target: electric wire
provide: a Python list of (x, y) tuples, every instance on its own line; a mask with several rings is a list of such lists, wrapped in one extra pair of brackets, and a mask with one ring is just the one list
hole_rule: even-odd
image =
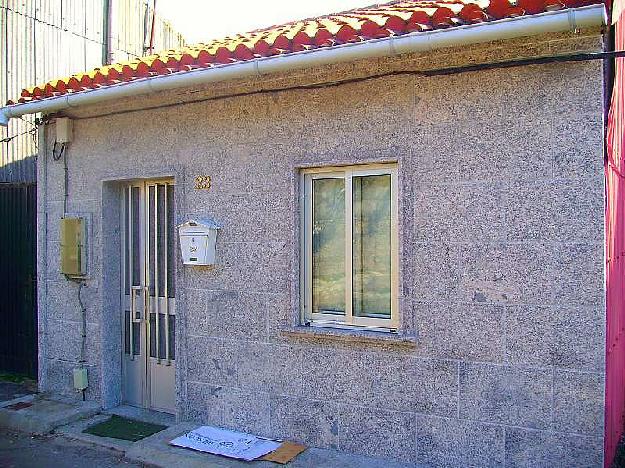
[(333, 81), (276, 88), (263, 88), (250, 91), (207, 97), (126, 110), (114, 111), (106, 113), (81, 117), (72, 117), (76, 120), (87, 120), (91, 119), (181, 106), (189, 104), (214, 101), (254, 95), (271, 94), (277, 94), (290, 91), (303, 90), (312, 90), (336, 87), (356, 83), (371, 81), (394, 76), (420, 76), (424, 77), (445, 76), (492, 69), (518, 67), (556, 63), (577, 62), (618, 58), (625, 58), (625, 50), (615, 51), (583, 53), (554, 55), (504, 61), (489, 62), (452, 67), (426, 70), (397, 70), (359, 77)]
[(31, 129), (26, 131), (15, 134), (11, 136), (6, 137), (0, 140), (1, 143), (8, 143), (17, 138), (23, 135), (29, 134), (34, 135), (36, 134), (36, 129)]

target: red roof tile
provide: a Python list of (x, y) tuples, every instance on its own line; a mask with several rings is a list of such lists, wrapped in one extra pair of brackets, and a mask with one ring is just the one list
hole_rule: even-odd
[(168, 50), (132, 61), (104, 66), (86, 73), (81, 73), (22, 91), (19, 102), (25, 102), (112, 85), (121, 82), (201, 68), (210, 68), (216, 65), (250, 60), (255, 58), (294, 53), (310, 49), (330, 47), (341, 44), (410, 33), (448, 28), (467, 24), (483, 22), (593, 4), (601, 4), (602, 0), (516, 0), (514, 4), (507, 0), (435, 0), (401, 0), (385, 4), (372, 6), (271, 27), (174, 50)]

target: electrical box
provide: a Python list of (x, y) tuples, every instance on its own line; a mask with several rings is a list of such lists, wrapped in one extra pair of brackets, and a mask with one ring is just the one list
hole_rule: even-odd
[(215, 262), (216, 242), (217, 232), (221, 227), (211, 220), (190, 220), (178, 227), (183, 263), (186, 265), (213, 265)]
[(72, 120), (68, 118), (58, 118), (55, 120), (56, 136), (56, 143), (67, 143), (71, 142), (72, 138), (73, 129)]
[(81, 217), (67, 217), (61, 219), (60, 230), (60, 237), (61, 273), (69, 276), (78, 277), (86, 275), (86, 226), (85, 219)]
[(87, 369), (85, 368), (75, 368), (73, 371), (74, 389), (77, 391), (81, 391), (85, 390), (88, 386), (88, 382)]

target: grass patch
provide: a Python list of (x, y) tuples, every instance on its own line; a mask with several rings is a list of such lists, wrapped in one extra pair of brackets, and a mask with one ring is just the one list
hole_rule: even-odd
[(150, 436), (167, 428), (167, 426), (134, 420), (114, 415), (107, 420), (87, 428), (82, 432), (102, 437), (106, 437), (131, 441), (135, 442), (144, 438)]

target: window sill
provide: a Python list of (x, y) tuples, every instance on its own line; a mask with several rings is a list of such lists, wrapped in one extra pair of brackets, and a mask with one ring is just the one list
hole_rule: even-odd
[(312, 326), (294, 326), (281, 329), (280, 331), (281, 335), (294, 338), (313, 339), (324, 339), (344, 342), (361, 343), (384, 344), (406, 347), (414, 347), (418, 344), (416, 336), (393, 332), (373, 331), (364, 329), (348, 328), (339, 328)]

